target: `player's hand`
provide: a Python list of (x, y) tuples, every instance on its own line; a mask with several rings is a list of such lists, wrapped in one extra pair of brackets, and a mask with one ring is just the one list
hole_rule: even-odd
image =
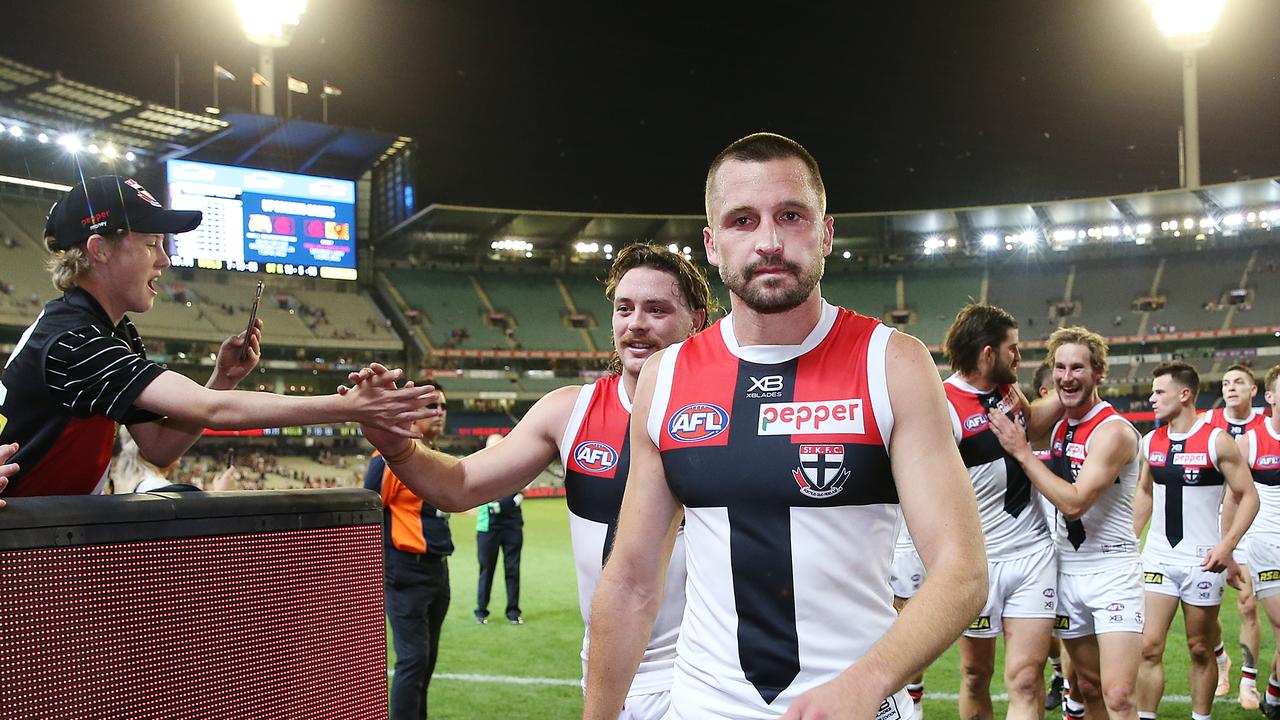
[(851, 681), (844, 674), (803, 694), (792, 703), (782, 720), (871, 720), (875, 718), (884, 700), (871, 698), (869, 694), (851, 686)]
[(396, 389), (395, 382), (405, 374), (399, 369), (388, 369), (375, 363), (371, 368), (375, 374), (366, 381), (357, 384), (341, 395), (351, 409), (351, 419), (361, 423), (366, 429), (366, 437), (369, 428), (388, 432), (401, 437), (418, 438), (422, 435), (412, 428), (412, 422), (440, 415), (442, 411), (439, 407), (431, 410), (425, 406), (439, 400), (436, 390), (433, 386), (415, 386), (411, 381)]
[(1245, 580), (1240, 566), (1233, 558), (1228, 564), (1226, 582), (1238, 591), (1244, 590)]
[(1205, 556), (1201, 564), (1202, 569), (1209, 572), (1219, 573), (1227, 569), (1233, 563), (1233, 559), (1232, 555), (1234, 548), (1220, 542), (1211, 549)]
[[(8, 478), (17, 473), (19, 469), (19, 465), (7, 462), (16, 454), (18, 447), (16, 443), (0, 446), (0, 493), (3, 493), (8, 483)], [(7, 503), (2, 499), (0, 499), (0, 508), (4, 507)]]
[[(215, 371), (210, 386), (214, 389), (232, 389), (257, 366), (261, 353), (260, 344), (263, 324), (261, 318), (256, 318), (253, 330), (246, 340), (246, 333), (242, 332), (228, 338), (222, 344), (217, 355)], [(241, 353), (248, 342), (247, 352), (241, 361)]]
[(1024, 428), (1007, 417), (1004, 413), (997, 410), (988, 411), (989, 426), (1005, 450), (1012, 457), (1020, 462), (1032, 454), (1026, 436)]

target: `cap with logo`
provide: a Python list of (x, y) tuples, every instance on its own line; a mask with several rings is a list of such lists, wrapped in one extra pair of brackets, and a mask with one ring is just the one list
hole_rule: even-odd
[(74, 187), (50, 209), (45, 230), (46, 242), (50, 250), (65, 250), (84, 242), (93, 234), (106, 235), (120, 231), (165, 234), (187, 232), (196, 228), (202, 221), (202, 212), (166, 209), (154, 196), (134, 179), (111, 175), (89, 178)]

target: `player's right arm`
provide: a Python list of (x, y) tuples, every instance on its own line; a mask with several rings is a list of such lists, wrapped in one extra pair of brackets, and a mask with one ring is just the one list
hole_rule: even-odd
[[(417, 450), (405, 460), (391, 464), (396, 476), (418, 496), (444, 512), (461, 512), (518, 492), (535, 479), (559, 455), (559, 445), (581, 388), (577, 385), (555, 389), (539, 400), (504, 440), (460, 459), (417, 443)], [(403, 455), (410, 441), (396, 438), (384, 438), (385, 434), (365, 433), (385, 457), (394, 459)], [(389, 441), (396, 445), (384, 448)]]
[(683, 510), (668, 488), (659, 452), (646, 429), (654, 391), (654, 379), (663, 351), (648, 359), (638, 380), (630, 428), (630, 466), (615, 542), (599, 581), (592, 606), (588, 671), (583, 718), (591, 720), (615, 720), (619, 715), (647, 643), (663, 597), (666, 573)]
[(1097, 428), (1090, 438), (1090, 451), (1073, 484), (1062, 479), (1035, 457), (1023, 431), (1001, 413), (989, 413), (990, 427), (1008, 453), (1021, 464), (1032, 483), (1069, 520), (1076, 520), (1089, 509), (1115, 481), (1123, 467), (1134, 459), (1138, 451), (1138, 438), (1127, 424), (1109, 422)]
[(1144, 456), (1142, 461), (1133, 506), (1133, 519), (1135, 536), (1141, 538), (1143, 531), (1150, 519), (1153, 509), (1153, 476)]

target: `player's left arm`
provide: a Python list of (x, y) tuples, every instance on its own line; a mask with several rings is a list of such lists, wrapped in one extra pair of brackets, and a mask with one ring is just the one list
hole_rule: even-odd
[(911, 677), (926, 667), (951, 645), (984, 607), (987, 591), (987, 562), (974, 491), (955, 443), (943, 389), (928, 351), (916, 338), (894, 332), (886, 353), (888, 388), (894, 418), (889, 453), (900, 503), (913, 539), (927, 570), (926, 581), (889, 630), (866, 654), (835, 679), (801, 696), (784, 716), (788, 719), (830, 717), (871, 718), (884, 698), (900, 690)]
[(1249, 469), (1240, 448), (1228, 433), (1221, 431), (1213, 434), (1218, 468), (1224, 477), (1227, 485), (1227, 495), (1224, 499), (1221, 523), (1221, 540), (1203, 559), (1202, 568), (1212, 572), (1220, 572), (1228, 568), (1231, 563), (1233, 551), (1253, 521), (1259, 509), (1260, 501)]

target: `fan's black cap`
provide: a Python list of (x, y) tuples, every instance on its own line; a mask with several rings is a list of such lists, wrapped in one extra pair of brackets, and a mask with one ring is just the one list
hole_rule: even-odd
[(46, 243), (50, 250), (65, 250), (84, 242), (93, 234), (106, 235), (120, 231), (166, 234), (187, 232), (196, 228), (202, 222), (202, 213), (198, 211), (183, 211), (164, 208), (159, 201), (135, 180), (113, 175), (89, 178), (74, 187), (50, 209), (45, 230)]

